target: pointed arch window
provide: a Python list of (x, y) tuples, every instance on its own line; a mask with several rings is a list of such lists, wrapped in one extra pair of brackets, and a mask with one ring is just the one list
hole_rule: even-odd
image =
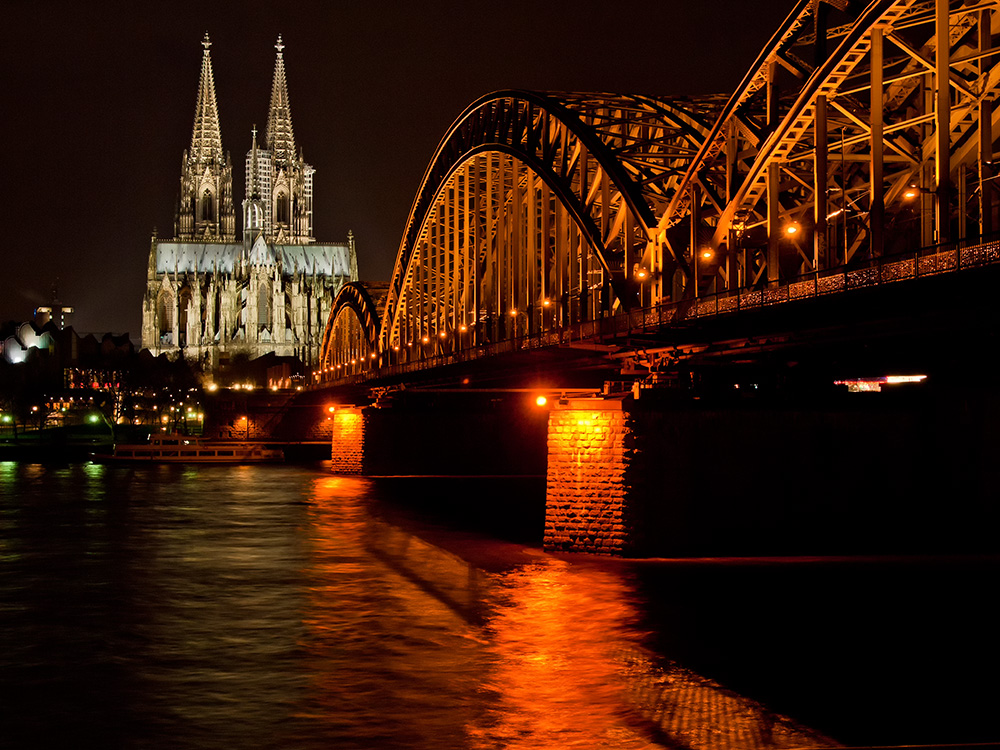
[(284, 192), (279, 192), (277, 196), (275, 207), (276, 223), (289, 224), (289, 204), (288, 197)]
[(214, 221), (213, 197), (210, 190), (206, 189), (203, 194), (201, 201), (201, 221)]
[(258, 323), (259, 329), (270, 329), (272, 324), (271, 307), (272, 301), (268, 284), (261, 284), (258, 293)]
[(168, 292), (163, 291), (160, 295), (157, 301), (157, 331), (161, 345), (172, 345), (173, 317), (174, 309), (173, 298)]

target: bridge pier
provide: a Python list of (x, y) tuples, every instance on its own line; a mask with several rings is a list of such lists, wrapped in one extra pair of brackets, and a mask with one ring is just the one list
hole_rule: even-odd
[(545, 549), (620, 555), (627, 552), (631, 541), (628, 507), (629, 493), (625, 475), (631, 451), (630, 430), (622, 399), (569, 399), (554, 406), (549, 415), (544, 545)]
[(335, 409), (332, 419), (331, 454), (331, 471), (336, 474), (359, 475), (365, 474), (365, 422), (364, 409), (360, 407), (343, 407)]

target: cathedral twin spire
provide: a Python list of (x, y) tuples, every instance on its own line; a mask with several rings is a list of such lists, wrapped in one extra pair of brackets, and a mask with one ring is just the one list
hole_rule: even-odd
[(275, 47), (277, 52), (267, 126), (265, 134), (265, 147), (271, 151), (276, 162), (281, 163), (292, 161), (295, 157), (295, 146), (283, 54), (284, 45), (280, 34)]
[[(297, 157), (283, 54), (284, 44), (280, 35), (275, 46), (277, 53), (263, 150), (258, 147), (256, 126), (251, 149), (247, 156), (246, 199), (244, 203), (244, 237), (263, 233), (268, 240), (298, 244), (312, 242), (312, 167)], [(207, 31), (202, 42), (203, 54), (190, 150), (185, 152), (182, 169), (181, 194), (175, 225), (175, 237), (182, 240), (199, 239), (232, 242), (235, 238), (230, 159), (223, 151), (215, 87), (210, 52), (211, 43)]]
[(202, 163), (223, 162), (223, 155), (217, 103), (210, 53), (211, 42), (207, 31), (201, 45), (204, 47), (190, 151), (190, 157)]

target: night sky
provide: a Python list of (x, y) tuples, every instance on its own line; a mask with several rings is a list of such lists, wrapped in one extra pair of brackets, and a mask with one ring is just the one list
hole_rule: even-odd
[(2, 203), (6, 216), (0, 275), (0, 321), (29, 319), (35, 306), (47, 302), (57, 278), (60, 301), (77, 307), (71, 321), (79, 332), (128, 332), (138, 341), (150, 235), (172, 236), (182, 151), (189, 146), (205, 30), (209, 34), (224, 146), (234, 163), (233, 193), (239, 222), (244, 191), (244, 160), (253, 124), (265, 129), (278, 33), (283, 37), (295, 138), (315, 169), (315, 235), (318, 241), (343, 241), (349, 228), (356, 236), (361, 280), (388, 280), (415, 191), (439, 139), (466, 106), (482, 95), (502, 88), (676, 95), (731, 92), (794, 3), (789, 0), (763, 4), (734, 0), (633, 1), (393, 2), (88, 3), (6, 0), (2, 49), (3, 134)]

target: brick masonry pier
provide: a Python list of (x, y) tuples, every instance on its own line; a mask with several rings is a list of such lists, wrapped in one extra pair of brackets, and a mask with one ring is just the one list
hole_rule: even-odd
[(629, 540), (627, 509), (626, 463), (628, 458), (629, 428), (621, 399), (608, 400), (594, 398), (571, 400), (553, 407), (549, 415), (547, 449), (546, 507), (544, 545), (546, 549), (622, 555)]

